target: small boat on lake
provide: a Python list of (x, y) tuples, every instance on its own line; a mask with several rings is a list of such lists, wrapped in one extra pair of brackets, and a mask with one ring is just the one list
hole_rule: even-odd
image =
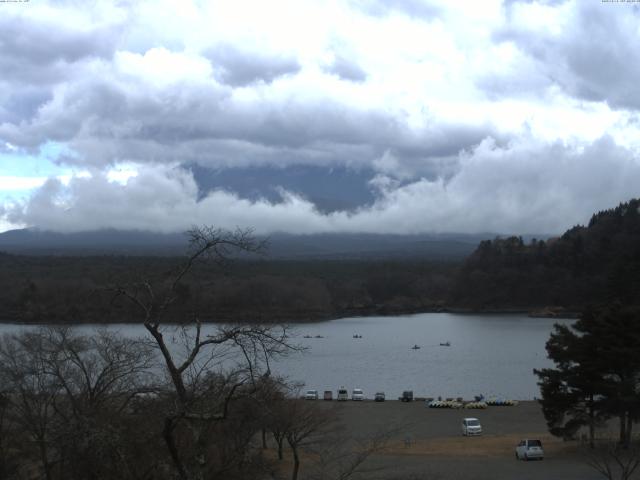
[(441, 341), (440, 346), (444, 346), (448, 347), (452, 345), (451, 344), (448, 340), (447, 342), (442, 342)]
[(411, 349), (416, 350), (422, 348), (418, 345), (416, 344), (412, 347), (411, 348)]
[(314, 338), (310, 335), (304, 335), (303, 339), (304, 338)]
[(315, 338), (325, 338), (321, 335), (316, 335)]
[(354, 334), (353, 337), (354, 339), (359, 338), (363, 338), (362, 335)]

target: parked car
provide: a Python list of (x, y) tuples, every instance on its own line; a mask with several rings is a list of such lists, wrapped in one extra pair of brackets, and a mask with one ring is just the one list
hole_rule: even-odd
[(400, 399), (403, 402), (412, 402), (413, 400), (413, 391), (403, 391), (401, 396)]
[(544, 457), (544, 453), (541, 441), (536, 439), (525, 439), (520, 442), (517, 446), (515, 451), (516, 459), (520, 459), (524, 460), (537, 459), (542, 460)]
[(383, 392), (376, 392), (374, 398), (375, 401), (378, 402), (384, 402), (385, 400), (385, 393)]
[(318, 391), (316, 390), (308, 390), (305, 395), (305, 399), (308, 400), (317, 400), (318, 398)]
[(324, 392), (323, 399), (326, 401), (331, 401), (333, 398), (332, 391), (328, 390), (325, 390)]
[(352, 400), (355, 401), (363, 401), (364, 399), (364, 393), (362, 389), (355, 388), (352, 392)]
[(348, 399), (348, 392), (346, 388), (344, 387), (340, 387), (342, 388), (338, 389), (337, 400), (340, 401), (347, 401)]
[(482, 433), (482, 428), (480, 423), (477, 418), (464, 418), (462, 421), (462, 433), (464, 436), (481, 435)]

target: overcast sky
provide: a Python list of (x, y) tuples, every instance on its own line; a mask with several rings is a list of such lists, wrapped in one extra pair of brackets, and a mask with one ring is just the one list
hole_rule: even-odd
[[(438, 232), (556, 233), (588, 220), (591, 213), (640, 195), (640, 3), (619, 3), (596, 0), (555, 1), (307, 0), (277, 1), (33, 1), (22, 3), (0, 3), (0, 230), (30, 226), (60, 231), (80, 231), (107, 227), (178, 231), (196, 224), (255, 227), (260, 232), (374, 232), (397, 233)], [(277, 197), (244, 197), (229, 186), (202, 192), (188, 165), (195, 164), (215, 172), (238, 167), (248, 175), (258, 167), (285, 170), (307, 166), (359, 172), (375, 200), (347, 210), (324, 211), (301, 189), (276, 185)], [(331, 181), (322, 188), (331, 196)]]

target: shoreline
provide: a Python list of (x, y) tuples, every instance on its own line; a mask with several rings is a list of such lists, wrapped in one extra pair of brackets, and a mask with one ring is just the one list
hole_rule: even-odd
[[(462, 307), (415, 308), (399, 309), (382, 307), (380, 308), (350, 309), (325, 315), (317, 315), (306, 317), (289, 318), (285, 316), (277, 318), (260, 319), (258, 315), (251, 318), (244, 316), (239, 317), (222, 316), (216, 319), (202, 319), (202, 324), (278, 324), (301, 325), (340, 320), (350, 318), (375, 317), (386, 317), (403, 316), (436, 313), (447, 313), (461, 315), (524, 315), (530, 318), (575, 319), (579, 318), (580, 312), (573, 310), (567, 310), (550, 307), (524, 308), (505, 308), (477, 309)], [(138, 325), (144, 322), (131, 320), (98, 322), (60, 322), (8, 320), (0, 317), (0, 325), (49, 326), (54, 325), (67, 326), (90, 325)], [(166, 324), (177, 325), (182, 322), (166, 322)]]

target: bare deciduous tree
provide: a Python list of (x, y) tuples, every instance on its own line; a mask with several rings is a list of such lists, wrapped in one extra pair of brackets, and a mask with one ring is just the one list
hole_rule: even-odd
[(348, 480), (365, 476), (370, 477), (373, 473), (383, 471), (382, 467), (371, 467), (366, 464), (371, 456), (381, 452), (387, 447), (389, 443), (404, 428), (397, 426), (390, 426), (369, 436), (359, 437), (353, 437), (342, 430), (337, 430), (331, 433), (319, 446), (315, 451), (317, 458), (315, 472), (310, 476), (314, 480)]
[(281, 429), (284, 433), (284, 437), (291, 450), (294, 461), (291, 480), (297, 480), (300, 466), (300, 453), (303, 448), (309, 448), (321, 441), (328, 428), (336, 419), (335, 412), (331, 410), (320, 408), (314, 404), (298, 398), (290, 398), (283, 402), (283, 415), (281, 419), (283, 423)]
[[(251, 230), (229, 231), (205, 227), (189, 230), (190, 252), (183, 265), (161, 282), (153, 283), (148, 279), (111, 287), (116, 296), (125, 298), (137, 307), (142, 322), (160, 353), (171, 386), (173, 401), (170, 409), (166, 412), (162, 434), (177, 473), (181, 479), (201, 478), (217, 468), (211, 462), (212, 456), (208, 448), (215, 428), (211, 424), (227, 418), (231, 400), (250, 395), (255, 391), (257, 382), (261, 377), (270, 375), (270, 360), (275, 356), (286, 354), (292, 347), (287, 342), (286, 328), (260, 325), (220, 325), (208, 333), (204, 332), (199, 315), (195, 312), (188, 318), (171, 318), (171, 307), (184, 297), (188, 288), (184, 282), (200, 261), (209, 260), (222, 265), (235, 253), (261, 253), (266, 245), (257, 240)], [(177, 351), (167, 333), (174, 329), (171, 323), (179, 324), (178, 336), (183, 340), (181, 351)], [(215, 378), (206, 373), (213, 370), (220, 372)], [(232, 357), (234, 366), (225, 369)]]
[[(7, 399), (7, 409), (0, 408), (0, 428), (7, 417), (13, 430), (24, 432), (16, 447), (29, 465), (41, 464), (39, 475), (49, 480), (66, 479), (123, 479), (180, 478), (184, 480), (211, 478), (249, 478), (266, 471), (265, 458), (255, 442), (264, 426), (270, 398), (274, 398), (280, 383), (271, 377), (271, 359), (297, 348), (290, 345), (285, 326), (231, 325), (203, 326), (197, 311), (197, 289), (208, 288), (195, 281), (186, 283), (187, 276), (196, 274), (200, 262), (208, 259), (218, 264), (224, 263), (233, 252), (260, 252), (264, 246), (248, 230), (231, 232), (198, 227), (190, 232), (191, 250), (183, 265), (158, 279), (144, 278), (138, 281), (114, 284), (106, 290), (113, 293), (114, 301), (124, 300), (136, 310), (149, 337), (144, 340), (127, 339), (103, 329), (88, 335), (81, 335), (71, 328), (38, 329), (4, 337), (0, 344), (0, 397)], [(304, 442), (304, 434), (298, 442), (294, 434), (290, 443)], [(0, 456), (3, 444), (0, 436)]]
[[(17, 433), (11, 426), (8, 419), (10, 412), (10, 402), (5, 393), (0, 391), (0, 478), (10, 478), (17, 472), (18, 466), (17, 456), (12, 446), (14, 444)], [(0, 381), (3, 379), (0, 376)]]
[[(5, 336), (0, 343), (0, 383), (3, 387), (6, 399), (9, 403), (9, 420), (25, 433), (29, 440), (37, 446), (37, 460), (41, 466), (44, 477), (48, 480), (52, 479), (52, 460), (51, 448), (53, 440), (54, 406), (61, 389), (56, 379), (46, 373), (46, 366), (40, 353), (44, 349), (41, 337), (28, 334)], [(31, 458), (30, 451), (24, 451), (25, 458)]]
[(23, 448), (22, 454), (28, 459), (31, 455), (30, 444), (36, 444), (43, 477), (49, 479), (58, 477), (71, 478), (136, 478), (128, 473), (132, 459), (127, 457), (128, 436), (124, 432), (122, 414), (131, 399), (143, 385), (148, 375), (152, 357), (150, 350), (142, 344), (105, 330), (99, 330), (90, 336), (79, 335), (68, 327), (43, 328), (3, 337), (0, 343), (0, 381), (6, 390), (5, 397), (8, 402), (9, 421), (26, 433), (31, 442), (16, 441), (14, 448)]
[(298, 390), (289, 390), (285, 388), (280, 390), (280, 395), (273, 397), (265, 413), (268, 420), (268, 427), (276, 442), (279, 460), (283, 459), (282, 445), (285, 440), (291, 451), (293, 459), (292, 480), (297, 480), (300, 470), (303, 452), (307, 453), (307, 465), (305, 469), (305, 477), (314, 480), (348, 480), (380, 471), (379, 467), (371, 467), (366, 464), (371, 456), (382, 451), (403, 428), (393, 425), (371, 435), (355, 436), (341, 428), (336, 407), (321, 403), (307, 401), (300, 398)]
[(608, 480), (629, 480), (640, 465), (640, 446), (633, 444), (626, 448), (618, 442), (609, 439), (608, 441), (598, 442), (594, 448), (585, 449), (585, 463), (595, 470)]

